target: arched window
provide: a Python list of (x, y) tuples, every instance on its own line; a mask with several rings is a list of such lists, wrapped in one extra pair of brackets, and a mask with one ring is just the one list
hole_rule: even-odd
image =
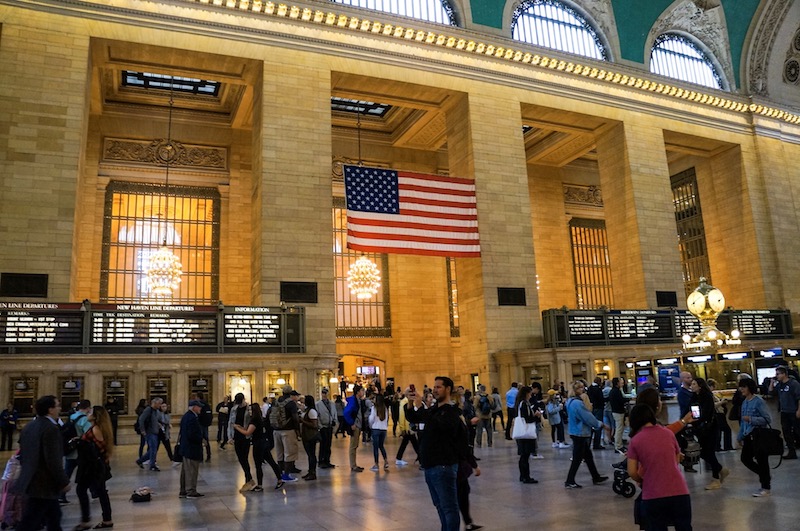
[(694, 42), (687, 37), (672, 33), (664, 33), (655, 40), (651, 53), (650, 72), (680, 80), (712, 88), (721, 89), (725, 88), (717, 70), (707, 54)]
[(448, 0), (331, 0), (334, 2), (403, 16), (436, 23), (457, 26), (455, 13)]
[(567, 5), (557, 0), (528, 0), (520, 5), (515, 11), (512, 18), (512, 38), (521, 41), (540, 46), (601, 60), (609, 60), (607, 51), (597, 32), (580, 13)]

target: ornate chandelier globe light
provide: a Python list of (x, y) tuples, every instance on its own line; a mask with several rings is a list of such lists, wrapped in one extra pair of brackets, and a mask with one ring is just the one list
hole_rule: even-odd
[[(180, 286), (182, 272), (182, 265), (178, 257), (167, 246), (168, 211), (169, 193), (169, 167), (176, 154), (177, 150), (171, 141), (172, 114), (174, 102), (173, 95), (173, 78), (170, 78), (170, 93), (169, 106), (168, 133), (166, 142), (159, 147), (158, 155), (166, 164), (164, 197), (166, 206), (163, 220), (164, 228), (162, 244), (157, 252), (151, 255), (145, 271), (152, 297), (159, 299), (172, 299), (175, 290)], [(159, 219), (162, 213), (158, 213)]]
[(364, 255), (362, 255), (349, 268), (347, 280), (351, 293), (356, 296), (358, 300), (363, 300), (368, 299), (377, 294), (381, 284), (380, 272), (377, 265)]

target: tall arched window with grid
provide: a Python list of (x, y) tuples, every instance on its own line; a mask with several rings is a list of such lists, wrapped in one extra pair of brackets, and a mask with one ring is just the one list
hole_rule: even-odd
[(701, 45), (689, 37), (673, 33), (665, 33), (658, 37), (655, 41), (651, 51), (650, 72), (679, 80), (712, 88), (725, 90), (723, 80), (709, 55), (703, 51)]
[(577, 10), (565, 3), (557, 0), (528, 0), (520, 5), (515, 11), (512, 17), (512, 38), (527, 43), (600, 60), (610, 60), (607, 48), (594, 27)]
[(455, 12), (448, 0), (330, 0), (337, 3), (394, 14), (435, 23), (458, 26)]

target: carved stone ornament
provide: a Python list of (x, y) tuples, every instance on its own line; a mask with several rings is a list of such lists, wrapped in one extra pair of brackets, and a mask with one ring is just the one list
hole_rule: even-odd
[(792, 5), (793, 0), (774, 0), (767, 2), (765, 10), (753, 34), (754, 38), (750, 50), (750, 54), (748, 62), (748, 80), (749, 90), (752, 95), (768, 96), (768, 63), (777, 35), (788, 12)]
[(164, 139), (157, 139), (152, 141), (124, 139), (104, 138), (103, 161), (108, 162), (131, 162), (141, 164), (164, 166), (168, 164), (172, 167), (184, 167), (197, 169), (220, 170), (227, 170), (227, 149), (220, 147), (214, 147), (191, 145), (187, 145), (174, 141), (169, 142)]
[(786, 58), (783, 69), (783, 81), (790, 84), (800, 84), (800, 28), (798, 28), (792, 40), (792, 42), (786, 54)]
[(598, 207), (602, 208), (604, 205), (600, 186), (591, 186), (572, 184), (563, 184), (564, 199), (565, 203), (586, 206)]
[(712, 54), (717, 63), (714, 68), (721, 68), (723, 72), (718, 72), (730, 88), (734, 88), (735, 80), (727, 32), (722, 20), (722, 8), (712, 2), (684, 0), (667, 13), (663, 14), (650, 30), (650, 42), (654, 41), (658, 36), (671, 31), (681, 31), (691, 35), (701, 42)]
[[(339, 155), (334, 155), (332, 162), (332, 178), (334, 181), (343, 182), (344, 178), (344, 174), (343, 165), (355, 165), (359, 164), (359, 160)], [(388, 164), (371, 161), (361, 161), (364, 166), (380, 168), (390, 168)]]

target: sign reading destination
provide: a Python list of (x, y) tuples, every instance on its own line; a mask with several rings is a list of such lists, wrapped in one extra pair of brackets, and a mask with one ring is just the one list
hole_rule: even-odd
[(48, 344), (53, 346), (62, 345), (80, 345), (82, 340), (83, 313), (80, 309), (81, 305), (77, 303), (68, 304), (0, 302), (0, 340), (3, 344), (16, 345)]
[(281, 344), (281, 330), (280, 321), (281, 313), (280, 309), (271, 309), (267, 307), (246, 307), (234, 306), (224, 310), (224, 344), (229, 345), (264, 344)]
[(91, 316), (91, 343), (108, 345), (117, 344), (179, 344), (214, 345), (217, 341), (217, 309), (213, 307), (180, 306), (172, 305), (146, 305), (127, 304), (123, 305), (93, 305)]
[[(546, 347), (590, 345), (605, 345), (681, 343), (683, 334), (697, 335), (701, 329), (699, 320), (685, 310), (576, 310), (554, 309), (542, 312)], [(793, 337), (789, 310), (736, 310), (723, 312), (718, 319), (717, 324), (721, 331), (739, 330), (746, 339), (776, 339)]]

